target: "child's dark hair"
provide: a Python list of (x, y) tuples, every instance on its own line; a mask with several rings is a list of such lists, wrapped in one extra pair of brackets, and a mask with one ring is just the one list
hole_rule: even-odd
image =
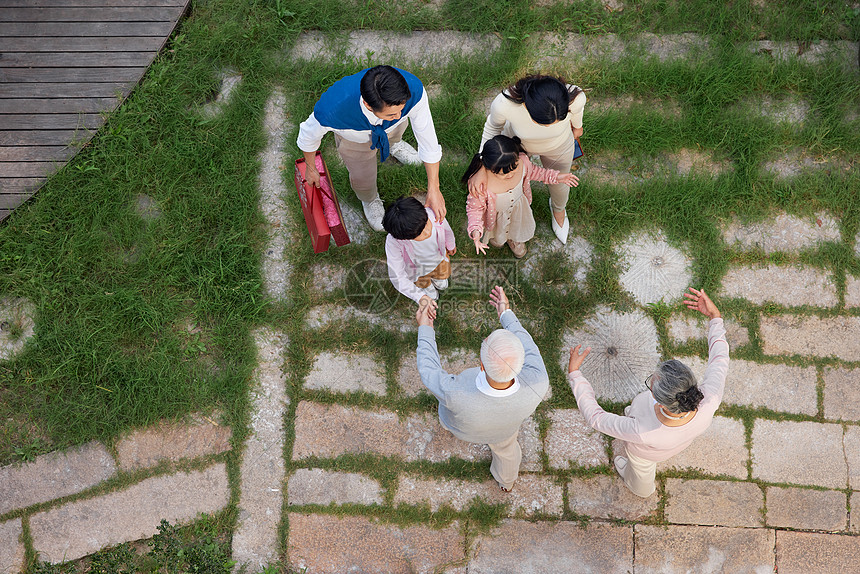
[(411, 93), (407, 81), (398, 70), (390, 66), (380, 65), (369, 69), (360, 80), (360, 92), (364, 100), (374, 111), (379, 112), (388, 106), (395, 106), (403, 104), (411, 97)]
[(569, 110), (570, 102), (582, 91), (576, 87), (569, 88), (564, 80), (558, 77), (542, 75), (531, 75), (523, 78), (502, 92), (505, 97), (518, 104), (524, 104), (531, 118), (537, 123), (543, 125), (549, 125), (566, 118)]
[(497, 135), (485, 143), (482, 152), (474, 156), (461, 181), (465, 184), (482, 166), (493, 173), (506, 174), (517, 168), (520, 153), (526, 153), (521, 144), (520, 138)]
[(384, 229), (396, 239), (401, 240), (412, 240), (423, 232), (429, 218), (424, 206), (415, 197), (400, 197), (386, 208), (382, 221)]

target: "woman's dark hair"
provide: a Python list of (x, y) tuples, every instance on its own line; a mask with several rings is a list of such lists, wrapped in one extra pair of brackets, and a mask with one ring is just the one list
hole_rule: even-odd
[(691, 370), (681, 362), (673, 359), (660, 363), (652, 377), (652, 392), (654, 399), (670, 412), (674, 414), (679, 414), (696, 409), (704, 397)]
[(531, 75), (521, 79), (501, 93), (506, 97), (517, 104), (524, 104), (531, 118), (538, 124), (549, 125), (566, 118), (570, 103), (578, 95), (581, 90), (576, 87), (569, 88), (564, 80), (559, 77), (540, 75)]
[(494, 173), (506, 174), (517, 168), (520, 153), (526, 153), (521, 144), (520, 138), (497, 135), (485, 143), (482, 152), (474, 156), (461, 181), (465, 184), (482, 166)]
[(360, 80), (360, 92), (363, 99), (373, 110), (378, 112), (389, 106), (403, 105), (412, 95), (406, 80), (400, 72), (391, 66), (381, 65), (369, 69)]
[(386, 208), (382, 221), (384, 229), (396, 239), (401, 240), (410, 240), (420, 235), (424, 229), (429, 218), (424, 206), (415, 197), (400, 197)]

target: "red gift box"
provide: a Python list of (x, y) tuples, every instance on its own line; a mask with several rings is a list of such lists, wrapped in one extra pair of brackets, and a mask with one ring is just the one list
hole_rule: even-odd
[(306, 181), (305, 177), (307, 165), (303, 157), (295, 161), (295, 181), (303, 212), (315, 253), (326, 251), (329, 247), (330, 237), (334, 236), (336, 245), (341, 246), (350, 242), (346, 229), (343, 223), (342, 214), (336, 194), (331, 183), (325, 163), (319, 151), (315, 154), (315, 166), (320, 176), (320, 187), (313, 186)]

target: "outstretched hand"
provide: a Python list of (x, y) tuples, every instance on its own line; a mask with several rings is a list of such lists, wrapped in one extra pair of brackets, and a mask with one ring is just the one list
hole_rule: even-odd
[(419, 301), (419, 307), (416, 313), (416, 320), (419, 326), (428, 326), (433, 327), (437, 309), (438, 303), (425, 294)]
[(579, 183), (579, 179), (574, 174), (570, 173), (565, 173), (559, 175), (557, 179), (560, 183), (562, 183), (571, 187), (577, 187)]
[(703, 290), (697, 290), (691, 287), (689, 289), (690, 293), (684, 293), (685, 298), (684, 303), (689, 309), (700, 312), (711, 319), (719, 318), (721, 315), (717, 307)]
[(591, 351), (591, 347), (587, 347), (584, 351), (580, 353), (582, 345), (578, 345), (575, 347), (570, 348), (570, 355), (568, 372), (570, 373), (580, 369), (585, 359)]
[(507, 297), (502, 287), (496, 285), (491, 292), (490, 295), (491, 302), (496, 309), (499, 317), (500, 317), (505, 310), (510, 309), (510, 305)]

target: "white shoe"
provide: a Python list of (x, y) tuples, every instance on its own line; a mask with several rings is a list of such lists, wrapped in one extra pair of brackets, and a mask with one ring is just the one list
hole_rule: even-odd
[(431, 279), (432, 285), (438, 290), (444, 290), (448, 288), (449, 283), (448, 279), (436, 280), (438, 279)]
[(552, 229), (559, 240), (564, 244), (566, 243), (569, 231), (569, 220), (566, 211), (563, 225), (559, 225), (556, 220), (552, 206), (552, 201), (550, 197), (549, 203)]
[(426, 288), (424, 288), (421, 290), (433, 300), (438, 300), (439, 294), (436, 288), (432, 283), (431, 279), (431, 285)]
[(367, 202), (362, 201), (365, 216), (369, 224), (374, 231), (380, 232), (384, 231), (382, 221), (385, 211), (384, 205), (378, 195), (374, 200)]
[(390, 146), (390, 155), (394, 156), (400, 163), (408, 165), (420, 165), (423, 163), (419, 158), (418, 151), (405, 141), (401, 140)]

